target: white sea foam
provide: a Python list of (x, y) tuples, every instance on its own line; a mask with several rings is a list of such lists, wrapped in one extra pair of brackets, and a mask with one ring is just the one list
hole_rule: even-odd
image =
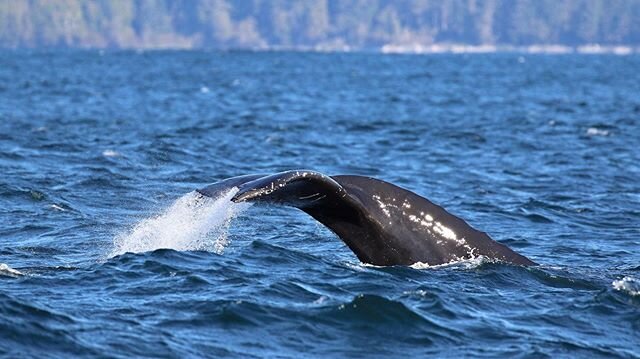
[(491, 262), (492, 260), (481, 255), (479, 256), (475, 256), (469, 259), (453, 260), (451, 262), (435, 265), (429, 265), (428, 263), (418, 262), (414, 263), (409, 267), (416, 269), (433, 269), (444, 268), (454, 266), (460, 266), (466, 269), (471, 269), (476, 268), (485, 263)]
[(586, 134), (589, 136), (607, 136), (611, 133), (610, 132), (606, 130), (600, 129), (594, 127), (590, 127), (589, 129), (588, 127)]
[(49, 207), (53, 209), (54, 210), (61, 211), (65, 211), (67, 210), (62, 207), (56, 204), (53, 204)]
[(0, 276), (3, 276), (16, 277), (24, 275), (23, 273), (19, 271), (12, 268), (6, 264), (2, 263), (0, 263)]
[(121, 156), (119, 155), (121, 154), (116, 151), (109, 149), (102, 151), (102, 155), (106, 157), (116, 157)]
[[(476, 268), (483, 264), (488, 263), (495, 262), (495, 260), (494, 260), (481, 255), (466, 259), (452, 260), (447, 263), (432, 265), (422, 262), (417, 262), (408, 266), (412, 268), (421, 270), (424, 269), (436, 269), (450, 267), (460, 267), (466, 269), (471, 269)], [(367, 268), (384, 268), (384, 266), (380, 266), (367, 263), (361, 263), (361, 262), (357, 265), (350, 263), (345, 263), (349, 267), (361, 271)]]
[(640, 280), (629, 276), (625, 276), (625, 277), (619, 280), (612, 281), (612, 285), (614, 289), (620, 291), (625, 292), (633, 296), (640, 296)]
[(220, 197), (215, 199), (203, 196), (196, 192), (189, 193), (180, 198), (161, 214), (141, 221), (128, 232), (116, 236), (114, 240), (114, 248), (110, 255), (111, 257), (129, 252), (135, 253), (149, 251), (163, 248), (179, 250), (202, 250), (222, 253), (228, 242), (228, 231), (231, 220), (251, 205), (244, 203), (237, 204), (229, 201), (237, 191), (237, 187)]

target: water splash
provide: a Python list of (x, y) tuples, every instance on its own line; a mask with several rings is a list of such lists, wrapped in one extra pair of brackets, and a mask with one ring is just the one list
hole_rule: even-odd
[(613, 281), (612, 285), (614, 289), (620, 291), (625, 292), (633, 296), (640, 296), (640, 280), (629, 276), (626, 276), (621, 279)]
[(424, 269), (435, 269), (451, 267), (459, 267), (465, 269), (474, 269), (479, 267), (484, 264), (488, 263), (499, 262), (493, 259), (484, 256), (480, 255), (478, 256), (474, 256), (471, 258), (465, 259), (453, 260), (447, 263), (432, 265), (422, 262), (417, 262), (409, 266), (412, 268), (421, 270)]
[(114, 240), (114, 248), (109, 257), (111, 257), (129, 252), (138, 253), (164, 248), (179, 250), (202, 250), (222, 253), (228, 242), (228, 229), (232, 219), (251, 205), (244, 203), (236, 204), (230, 200), (238, 190), (235, 188), (215, 199), (193, 192), (187, 194), (177, 200), (167, 209), (162, 213), (154, 217), (141, 221), (129, 232), (118, 235)]

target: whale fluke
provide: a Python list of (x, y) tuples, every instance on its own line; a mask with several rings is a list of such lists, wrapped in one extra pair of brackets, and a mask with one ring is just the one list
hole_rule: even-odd
[(490, 238), (486, 233), (474, 229), (463, 220), (423, 197), (387, 182), (369, 177), (349, 175), (327, 176), (318, 172), (306, 170), (296, 170), (267, 175), (247, 175), (223, 180), (198, 190), (202, 195), (216, 197), (234, 187), (239, 189), (231, 201), (240, 202), (271, 203), (299, 208), (326, 226), (340, 237), (362, 262), (379, 266), (408, 265), (420, 262), (430, 265), (444, 264), (481, 256), (521, 265), (536, 265), (532, 261)]

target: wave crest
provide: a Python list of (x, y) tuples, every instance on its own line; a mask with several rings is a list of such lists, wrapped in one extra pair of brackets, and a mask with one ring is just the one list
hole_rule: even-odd
[(12, 268), (6, 264), (4, 263), (0, 263), (0, 276), (18, 277), (24, 275), (23, 273), (17, 270)]

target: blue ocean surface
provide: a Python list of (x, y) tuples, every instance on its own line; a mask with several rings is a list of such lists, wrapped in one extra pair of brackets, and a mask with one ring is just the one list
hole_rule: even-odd
[[(640, 357), (640, 60), (639, 56), (486, 54), (421, 56), (276, 52), (127, 52), (67, 51), (38, 52), (5, 50), (0, 55), (0, 355), (7, 357), (228, 357), (249, 358), (352, 357), (356, 358), (425, 357)], [(527, 268), (479, 258), (443, 266), (379, 267), (364, 265), (333, 233), (297, 209), (231, 203), (229, 198), (201, 199), (192, 191), (223, 178), (250, 173), (267, 173), (302, 168), (333, 174), (358, 174), (387, 180), (424, 196), (541, 265)]]

